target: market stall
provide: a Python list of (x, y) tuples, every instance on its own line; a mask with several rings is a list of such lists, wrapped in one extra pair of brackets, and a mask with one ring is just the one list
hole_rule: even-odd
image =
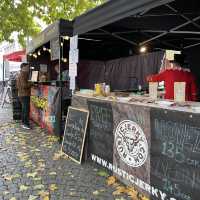
[[(174, 93), (174, 100), (161, 100), (157, 94), (153, 99), (149, 94), (151, 90), (146, 80), (147, 75), (159, 73), (160, 70), (165, 69), (167, 63), (171, 60), (179, 61), (183, 67), (189, 68), (196, 76), (197, 80), (200, 80), (199, 72), (196, 67), (199, 63), (197, 57), (199, 49), (199, 24), (200, 20), (198, 2), (194, 0), (188, 2), (179, 0), (171, 1), (148, 0), (136, 1), (111, 1), (77, 18), (74, 23), (74, 35), (78, 35), (79, 62), (77, 68), (77, 84), (80, 91), (73, 96), (72, 105), (76, 108), (88, 110), (90, 114), (85, 151), (85, 156), (89, 159), (113, 172), (120, 180), (127, 184), (135, 187), (144, 194), (156, 200), (197, 200), (199, 191), (198, 180), (199, 174), (198, 170), (199, 156), (199, 122), (200, 104), (185, 101), (179, 102), (175, 97), (179, 92)], [(177, 51), (178, 55), (174, 53), (167, 56), (166, 50)], [(111, 87), (111, 93), (105, 91), (105, 84)], [(99, 92), (102, 88), (103, 93)]]
[(71, 96), (71, 92), (69, 89), (69, 84), (68, 73), (69, 65), (68, 67), (69, 38), (72, 34), (72, 23), (61, 19), (50, 25), (42, 32), (29, 43), (27, 47), (27, 56), (31, 71), (30, 74), (30, 80), (33, 84), (31, 90), (30, 115), (31, 119), (38, 124), (43, 128), (47, 129), (49, 133), (58, 135), (62, 135), (63, 129), (63, 121), (65, 120), (65, 116), (67, 108), (70, 103)]
[(112, 171), (121, 181), (131, 186), (136, 187), (139, 191), (153, 199), (197, 199), (199, 191), (199, 183), (198, 178), (200, 174), (198, 169), (199, 165), (199, 112), (196, 112), (196, 108), (199, 108), (199, 103), (189, 103), (183, 107), (177, 103), (171, 102), (170, 106), (164, 101), (153, 101), (147, 97), (135, 96), (124, 98), (113, 99), (109, 97), (105, 98), (89, 96), (78, 93), (73, 96), (72, 106), (76, 108), (89, 110), (90, 115), (88, 137), (87, 144), (86, 142), (88, 158), (105, 168)]

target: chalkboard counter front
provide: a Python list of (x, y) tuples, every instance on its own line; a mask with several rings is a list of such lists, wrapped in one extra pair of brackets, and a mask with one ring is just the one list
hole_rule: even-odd
[[(89, 159), (101, 166), (110, 170), (123, 182), (128, 185), (136, 187), (137, 189), (152, 200), (199, 200), (200, 186), (200, 114), (189, 107), (185, 106), (174, 106), (158, 105), (151, 102), (146, 98), (134, 97), (148, 100), (146, 101), (119, 102), (104, 98), (98, 98), (81, 94), (74, 94), (72, 100), (72, 106), (79, 109), (85, 109), (89, 111), (90, 115), (88, 122), (85, 156), (85, 160)], [(199, 107), (200, 103), (187, 103), (193, 106)]]

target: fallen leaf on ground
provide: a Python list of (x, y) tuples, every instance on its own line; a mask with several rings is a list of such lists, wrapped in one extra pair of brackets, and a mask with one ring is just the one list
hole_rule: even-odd
[(110, 175), (105, 171), (98, 171), (97, 175), (98, 175), (102, 177), (108, 177)]
[(93, 192), (93, 195), (99, 195), (99, 191), (97, 190)]
[(39, 185), (35, 185), (34, 188), (36, 190), (41, 189), (39, 190), (44, 189), (44, 185), (40, 184)]
[(61, 158), (63, 154), (60, 150), (59, 152), (54, 154), (53, 159), (53, 160), (57, 160)]
[(13, 197), (9, 200), (17, 200), (15, 199), (17, 198)]
[(37, 164), (38, 168), (44, 168), (45, 167), (45, 163), (41, 162), (38, 162)]
[(57, 188), (56, 184), (51, 184), (49, 187), (50, 190), (53, 191), (57, 190)]
[(126, 193), (127, 189), (126, 191), (126, 187), (122, 186), (119, 186), (115, 189), (117, 190), (113, 192), (113, 195), (120, 195), (124, 193)]
[(138, 192), (133, 188), (131, 187), (127, 187), (127, 192), (126, 192), (130, 197), (134, 199), (134, 198), (137, 199)]
[(29, 200), (34, 200), (38, 198), (37, 196), (30, 195), (28, 199)]
[(54, 172), (50, 172), (49, 175), (56, 175), (58, 173)]
[(43, 190), (39, 192), (38, 191), (38, 195), (40, 195), (41, 199), (44, 200), (49, 200), (49, 192), (43, 191)]
[(19, 191), (22, 192), (20, 191), (24, 191), (28, 190), (29, 187), (24, 185), (21, 185)]
[(38, 181), (42, 179), (41, 177), (36, 177), (38, 178), (33, 178), (34, 181)]
[(9, 191), (4, 191), (3, 194), (6, 195), (10, 193)]
[(34, 173), (27, 173), (27, 177), (31, 177), (34, 178), (37, 174), (37, 172), (32, 172)]
[(11, 177), (15, 178), (19, 178), (20, 176), (20, 174), (16, 174)]
[(13, 178), (13, 176), (6, 174), (2, 176), (5, 180), (11, 181)]
[(121, 198), (117, 198), (114, 200), (127, 200), (122, 197)]
[(116, 177), (112, 176), (111, 176), (107, 178), (107, 185), (113, 185), (116, 181)]
[(76, 192), (70, 192), (69, 195), (72, 196), (76, 194)]

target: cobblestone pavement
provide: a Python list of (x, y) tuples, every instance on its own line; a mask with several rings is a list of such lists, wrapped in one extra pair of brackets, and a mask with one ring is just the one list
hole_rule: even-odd
[(11, 122), (12, 120), (11, 105), (9, 104), (5, 104), (2, 110), (1, 105), (1, 101), (0, 103), (0, 125), (8, 122)]
[(20, 125), (13, 122), (5, 123), (0, 125), (0, 200), (33, 200), (37, 199), (46, 200), (105, 200), (123, 200), (130, 199), (126, 196), (119, 195), (114, 197), (113, 192), (117, 189), (112, 186), (108, 186), (106, 180), (106, 174), (102, 173), (102, 169), (98, 169), (93, 163), (83, 163), (82, 165), (78, 165), (60, 154), (60, 145), (57, 138), (53, 136), (50, 136), (38, 127), (36, 126), (30, 131), (24, 131), (20, 126)]

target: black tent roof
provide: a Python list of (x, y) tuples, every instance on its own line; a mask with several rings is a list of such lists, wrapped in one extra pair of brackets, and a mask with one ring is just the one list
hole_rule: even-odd
[(32, 52), (39, 47), (43, 45), (51, 40), (60, 36), (72, 36), (73, 34), (73, 23), (70, 21), (65, 20), (61, 19), (55, 22), (47, 27), (47, 28), (40, 33), (34, 38), (30, 41), (27, 47), (27, 53), (31, 53)]
[(137, 14), (141, 12), (147, 11), (160, 5), (168, 3), (174, 1), (172, 0), (111, 0), (106, 3), (76, 18), (74, 22), (74, 34), (81, 34), (98, 28), (109, 24), (124, 18)]
[(111, 0), (101, 6), (86, 13), (75, 19), (74, 24), (74, 35), (77, 34), (84, 38), (96, 41), (100, 40), (104, 42), (104, 46), (107, 43), (114, 43), (118, 46), (124, 42), (136, 47), (146, 44), (156, 47), (167, 49), (165, 48), (180, 50), (186, 49), (200, 44), (200, 0), (194, 0), (186, 1), (182, 0)]

